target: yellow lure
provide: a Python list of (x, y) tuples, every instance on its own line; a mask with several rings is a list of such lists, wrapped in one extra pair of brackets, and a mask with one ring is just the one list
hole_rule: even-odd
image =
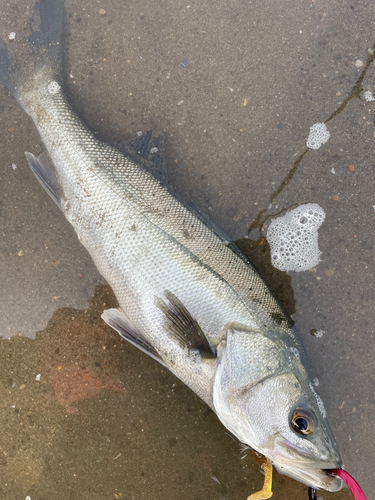
[(264, 482), (262, 490), (252, 494), (246, 500), (266, 500), (272, 497), (272, 464), (265, 459), (261, 466), (265, 474)]

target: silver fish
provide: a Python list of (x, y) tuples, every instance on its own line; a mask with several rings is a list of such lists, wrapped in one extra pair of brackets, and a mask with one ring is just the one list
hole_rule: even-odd
[(312, 487), (336, 492), (343, 487), (343, 481), (327, 471), (341, 468), (341, 459), (321, 400), (313, 386), (303, 345), (289, 318), (245, 256), (199, 213), (185, 206), (166, 185), (119, 151), (97, 140), (80, 121), (64, 96), (60, 45), (64, 6), (60, 0), (41, 0), (37, 5), (41, 26), (29, 38), (32, 55), (28, 64), (13, 70), (11, 45), (0, 44), (0, 79), (34, 121), (47, 150), (38, 158), (26, 152), (27, 161), (39, 181), (75, 229), (79, 239), (91, 255), (98, 269), (114, 290), (122, 310), (108, 310), (103, 313), (104, 320), (128, 340), (161, 363), (183, 381), (211, 407), (225, 426), (243, 443), (266, 456), (278, 470)]

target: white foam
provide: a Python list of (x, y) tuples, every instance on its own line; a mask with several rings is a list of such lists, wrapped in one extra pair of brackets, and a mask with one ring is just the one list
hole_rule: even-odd
[(325, 212), (318, 204), (304, 204), (292, 210), (282, 217), (273, 220), (270, 225), (267, 232), (267, 240), (271, 249), (271, 262), (273, 266), (282, 271), (304, 271), (316, 266), (320, 261), (320, 257), (321, 253), (318, 246), (318, 230), (325, 218)]
[(292, 354), (299, 360), (300, 360), (300, 356), (299, 351), (297, 348), (291, 347), (289, 349)]
[(368, 102), (375, 101), (375, 97), (373, 95), (371, 91), (365, 91), (363, 95), (365, 100)]
[(54, 94), (58, 93), (59, 92), (61, 87), (60, 86), (56, 81), (52, 81), (48, 84), (47, 88), (49, 93)]
[(317, 123), (310, 127), (310, 131), (306, 145), (308, 148), (316, 150), (320, 148), (322, 144), (326, 143), (330, 137), (330, 133), (326, 127), (325, 123)]

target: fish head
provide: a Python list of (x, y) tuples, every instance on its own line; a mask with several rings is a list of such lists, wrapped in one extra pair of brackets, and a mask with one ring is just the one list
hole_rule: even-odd
[(332, 491), (339, 491), (344, 485), (343, 480), (329, 473), (329, 469), (342, 468), (342, 463), (337, 445), (327, 419), (323, 403), (310, 380), (296, 348), (291, 348), (276, 335), (265, 335), (261, 332), (244, 331), (234, 328), (228, 331), (226, 339), (218, 347), (218, 366), (215, 377), (213, 396), (215, 411), (222, 422), (240, 441), (267, 457), (279, 471), (312, 487)]

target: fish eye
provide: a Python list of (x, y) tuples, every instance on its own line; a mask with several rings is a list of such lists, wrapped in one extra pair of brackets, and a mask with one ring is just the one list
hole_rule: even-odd
[(307, 409), (301, 408), (296, 408), (293, 412), (291, 418), (291, 425), (294, 431), (300, 434), (304, 435), (308, 435), (314, 432), (316, 425), (316, 418), (313, 412)]

